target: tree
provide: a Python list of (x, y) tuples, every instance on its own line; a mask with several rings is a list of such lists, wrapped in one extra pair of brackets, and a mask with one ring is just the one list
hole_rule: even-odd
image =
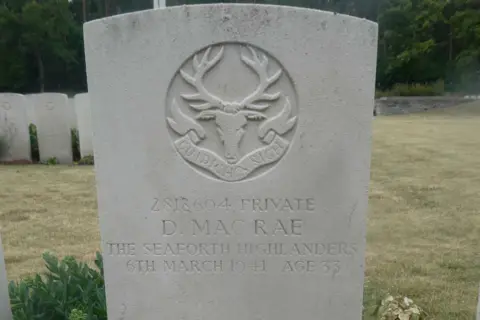
[(61, 61), (70, 62), (75, 61), (75, 53), (67, 44), (67, 38), (74, 23), (72, 15), (69, 9), (67, 0), (48, 0), (41, 2), (33, 1), (25, 4), (22, 9), (21, 13), (22, 39), (28, 51), (32, 53), (35, 59), (38, 73), (38, 83), (40, 92), (43, 92), (45, 88), (45, 66), (44, 61), (47, 56), (54, 59), (60, 59)]
[(464, 91), (471, 91), (477, 94), (480, 87), (480, 1), (474, 0), (458, 0), (457, 9), (450, 19), (454, 36), (453, 40), (458, 49), (455, 58), (455, 65), (452, 77), (455, 83)]
[[(377, 75), (377, 86), (387, 88), (397, 83), (432, 82), (440, 79), (446, 81), (451, 90), (478, 91), (480, 86), (480, 0), (168, 0), (168, 5), (229, 2), (245, 3), (249, 2), (297, 6), (331, 11), (353, 15), (379, 22), (379, 45)], [(0, 0), (0, 90), (22, 92), (53, 90), (62, 92), (86, 90), (86, 81), (82, 26), (83, 22), (115, 14), (152, 8), (152, 0), (74, 0), (70, 3), (66, 0)]]
[(21, 29), (20, 22), (17, 15), (16, 15), (5, 6), (0, 6), (0, 71), (0, 90), (7, 90), (11, 87), (11, 91), (20, 90), (27, 84), (27, 78), (28, 70), (25, 60), (25, 51), (20, 45), (18, 40), (21, 36)]

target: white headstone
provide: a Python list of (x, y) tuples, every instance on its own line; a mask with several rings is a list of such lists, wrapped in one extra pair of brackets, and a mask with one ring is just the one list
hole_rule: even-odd
[(68, 98), (65, 94), (55, 93), (44, 93), (31, 96), (34, 102), (34, 106), (37, 129), (40, 159), (43, 163), (55, 157), (60, 164), (72, 164), (72, 149), (69, 110)]
[(0, 161), (31, 161), (30, 141), (28, 128), (27, 109), (29, 102), (26, 97), (20, 94), (10, 93), (0, 93), (0, 141), (0, 145)]
[(153, 8), (156, 9), (161, 8), (165, 8), (166, 6), (166, 0), (153, 0)]
[(93, 155), (92, 135), (91, 112), (91, 108), (88, 93), (84, 93), (75, 95), (75, 109), (78, 127), (79, 134), (80, 152), (82, 157)]
[(34, 101), (33, 96), (34, 98), (35, 94), (26, 94), (25, 96), (27, 100), (28, 104), (27, 105), (27, 121), (30, 126), (30, 124), (34, 124), (36, 125), (35, 115), (34, 106)]
[(0, 236), (0, 319), (5, 320), (11, 320), (12, 318), (8, 288), (8, 279), (6, 273), (2, 242)]
[(367, 198), (369, 179), (371, 129), (377, 45), (377, 25), (369, 21), (321, 11), (281, 6), (219, 4), (178, 7), (139, 12), (87, 23), (84, 29), (89, 93), (92, 105), (99, 106), (92, 109), (98, 201), (105, 262), (108, 314), (113, 319), (134, 319), (287, 320), (299, 318), (305, 320), (360, 320), (362, 314)]
[(68, 98), (68, 103), (69, 109), (68, 107), (69, 116), (68, 114), (70, 128), (73, 129), (78, 129), (77, 126), (78, 121), (77, 120), (77, 116), (75, 108), (75, 103), (74, 98)]

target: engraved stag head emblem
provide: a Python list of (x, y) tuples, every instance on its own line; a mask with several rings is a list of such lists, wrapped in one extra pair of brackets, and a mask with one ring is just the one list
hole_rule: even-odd
[(200, 61), (196, 55), (193, 60), (193, 66), (195, 74), (191, 75), (182, 70), (180, 71), (183, 79), (197, 89), (197, 93), (193, 94), (183, 94), (182, 96), (185, 100), (192, 101), (204, 101), (200, 104), (190, 103), (190, 107), (200, 112), (196, 118), (200, 120), (214, 120), (217, 127), (217, 131), (224, 146), (225, 156), (228, 163), (234, 163), (238, 162), (240, 156), (238, 146), (245, 132), (244, 128), (248, 120), (259, 121), (267, 118), (262, 112), (271, 106), (268, 103), (264, 104), (256, 103), (259, 101), (272, 101), (280, 98), (280, 92), (273, 94), (268, 94), (264, 92), (275, 82), (280, 78), (283, 71), (279, 70), (270, 77), (267, 72), (268, 58), (264, 55), (260, 58), (255, 50), (251, 47), (247, 47), (253, 56), (250, 58), (242, 54), (241, 60), (257, 74), (259, 78), (259, 85), (254, 91), (243, 99), (238, 101), (224, 101), (211, 93), (206, 89), (203, 83), (203, 78), (207, 72), (215, 66), (223, 56), (224, 48), (222, 47), (218, 53), (210, 60), (209, 57), (211, 50), (210, 46), (204, 54)]
[[(209, 91), (205, 84), (205, 79), (211, 70), (215, 68), (222, 59), (226, 48), (222, 46), (212, 57), (212, 47), (208, 47), (201, 55), (197, 54), (192, 58), (192, 66), (193, 72), (188, 72), (183, 69), (179, 70), (180, 78), (194, 89), (193, 93), (180, 94), (181, 98), (185, 101), (194, 113), (193, 118), (182, 112), (175, 98), (171, 102), (171, 117), (167, 117), (167, 122), (174, 131), (185, 138), (175, 142), (178, 151), (189, 161), (211, 172), (218, 177), (228, 180), (236, 181), (242, 178), (259, 167), (277, 161), (285, 152), (289, 142), (280, 137), (292, 129), (296, 122), (297, 116), (291, 116), (292, 109), (289, 97), (279, 91), (272, 93), (266, 92), (281, 79), (283, 72), (281, 68), (273, 72), (268, 72), (269, 60), (265, 53), (260, 53), (251, 46), (246, 46), (246, 50), (240, 54), (240, 61), (257, 76), (258, 82), (254, 90), (240, 99), (230, 100), (223, 99)], [(254, 150), (250, 154), (242, 155), (240, 151), (240, 144), (246, 133), (246, 127), (249, 122), (258, 123), (258, 138), (268, 146)], [(217, 135), (222, 144), (223, 157), (196, 145), (207, 137), (201, 122), (214, 121)], [(285, 102), (282, 110), (274, 116), (269, 115), (265, 112), (283, 97)], [(277, 144), (282, 145), (275, 150), (280, 150), (278, 155), (274, 155), (268, 147)], [(270, 159), (265, 160), (263, 154), (268, 151)], [(258, 159), (259, 164), (253, 163)]]

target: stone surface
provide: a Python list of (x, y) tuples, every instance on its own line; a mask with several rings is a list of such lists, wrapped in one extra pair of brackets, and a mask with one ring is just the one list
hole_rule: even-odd
[(154, 9), (165, 8), (166, 6), (166, 0), (153, 0), (153, 7)]
[(377, 39), (377, 26), (372, 22), (342, 15), (292, 7), (219, 4), (177, 7), (139, 12), (87, 23), (85, 29), (88, 83), (92, 109), (98, 202), (105, 263), (108, 312), (111, 319), (134, 319), (287, 320), (299, 318), (303, 320), (361, 319), (364, 269), (365, 232)]
[(0, 150), (0, 161), (31, 161), (30, 141), (28, 128), (27, 111), (27, 107), (29, 103), (28, 99), (23, 95), (11, 93), (0, 93), (0, 138), (4, 146), (0, 148), (5, 148), (5, 150)]
[(91, 107), (88, 93), (84, 93), (75, 95), (75, 108), (76, 116), (78, 127), (79, 134), (80, 152), (82, 157), (93, 155), (92, 134), (91, 111)]
[(32, 99), (34, 103), (35, 116), (37, 128), (38, 140), (40, 157), (40, 161), (45, 162), (51, 158), (56, 157), (59, 164), (72, 164), (72, 158), (71, 133), (70, 127), (71, 123), (70, 118), (70, 114), (67, 95), (58, 93), (44, 93), (32, 95)]
[(26, 94), (25, 96), (27, 100), (28, 104), (27, 105), (27, 122), (29, 125), (32, 124), (36, 124), (34, 106), (34, 100), (33, 98), (35, 94)]
[(72, 129), (78, 129), (77, 127), (78, 125), (76, 109), (75, 104), (75, 99), (73, 98), (68, 98), (68, 107), (69, 105), (68, 112), (69, 113), (68, 116), (71, 130)]
[(0, 319), (5, 320), (11, 320), (12, 318), (8, 289), (8, 279), (6, 273), (2, 242), (0, 236)]

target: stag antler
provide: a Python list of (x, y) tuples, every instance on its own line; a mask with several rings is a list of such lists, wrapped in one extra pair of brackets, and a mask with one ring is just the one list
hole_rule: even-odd
[(273, 94), (269, 94), (264, 92), (266, 90), (274, 83), (279, 79), (282, 73), (282, 70), (278, 70), (275, 74), (270, 77), (269, 78), (267, 70), (268, 64), (268, 58), (262, 53), (262, 59), (260, 59), (256, 51), (252, 47), (248, 46), (248, 48), (252, 55), (253, 60), (247, 57), (242, 54), (241, 59), (244, 63), (257, 73), (260, 83), (254, 92), (241, 101), (240, 105), (247, 109), (260, 110), (264, 110), (268, 108), (270, 104), (259, 104), (253, 103), (260, 100), (267, 101), (273, 101), (279, 98), (281, 93), (279, 92)]
[(270, 118), (263, 123), (259, 126), (258, 133), (261, 138), (265, 138), (271, 129), (277, 134), (282, 135), (291, 130), (295, 124), (297, 120), (297, 116), (290, 118), (291, 114), (291, 105), (290, 101), (288, 97), (285, 98), (285, 103), (284, 107), (280, 113)]
[(189, 103), (190, 107), (198, 111), (214, 108), (222, 108), (222, 100), (218, 97), (208, 92), (203, 83), (203, 78), (207, 72), (219, 62), (223, 55), (224, 47), (222, 47), (213, 59), (209, 60), (209, 56), (212, 47), (209, 47), (205, 52), (199, 63), (197, 55), (194, 56), (193, 61), (193, 68), (195, 72), (193, 76), (180, 69), (181, 75), (185, 81), (197, 89), (198, 92), (193, 94), (181, 94), (182, 98), (188, 101), (205, 101), (205, 103), (197, 104)]

